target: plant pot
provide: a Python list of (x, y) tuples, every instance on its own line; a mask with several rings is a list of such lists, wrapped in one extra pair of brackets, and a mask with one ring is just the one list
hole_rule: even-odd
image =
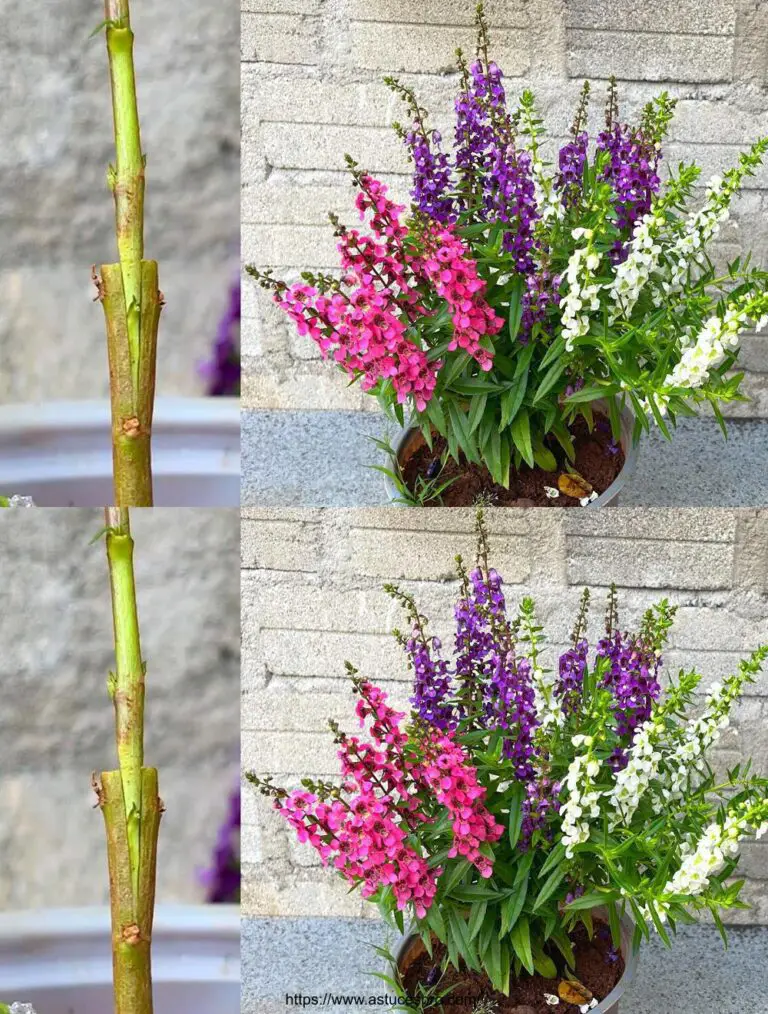
[[(110, 910), (106, 909), (60, 909), (3, 913), (0, 917), (0, 1000), (10, 1003), (15, 1001), (31, 1003), (40, 1014), (106, 1014), (113, 1009)], [(240, 922), (238, 906), (158, 906), (153, 933), (153, 974), (155, 1014), (240, 1014)]]
[[(622, 977), (610, 993), (595, 1007), (590, 1010), (590, 1014), (619, 1014), (619, 1000), (633, 980), (636, 972), (639, 956), (637, 951), (633, 950), (632, 943), (634, 931), (634, 924), (629, 917), (625, 916), (621, 919), (621, 934), (622, 938), (621, 951), (625, 964), (625, 968)], [(416, 956), (412, 949), (423, 946), (420, 938), (414, 934), (403, 939), (397, 953), (396, 958), (398, 969), (402, 970), (403, 966)], [(592, 914), (608, 919), (607, 911), (597, 907)], [(553, 1011), (559, 1009), (555, 1007)]]
[[(57, 402), (0, 406), (0, 493), (31, 496), (38, 506), (58, 507), (65, 506), (100, 507), (113, 503), (110, 407), (107, 401)], [(153, 463), (155, 506), (240, 506), (240, 424), (239, 399), (219, 398), (159, 398), (156, 404), (153, 427)]]
[[(631, 410), (625, 408), (622, 413), (621, 422), (621, 436), (620, 443), (625, 459), (622, 469), (611, 485), (594, 500), (587, 505), (588, 508), (597, 508), (607, 506), (618, 506), (618, 495), (635, 471), (638, 454), (638, 445), (633, 438), (635, 417)], [(406, 428), (399, 431), (394, 446), (398, 462), (402, 461), (413, 441), (421, 438), (420, 430), (416, 428)], [(383, 475), (389, 503), (396, 503), (399, 495), (394, 483), (388, 475)], [(604, 402), (598, 400), (592, 404), (596, 410), (608, 411)], [(392, 464), (388, 458), (384, 465), (388, 467)]]

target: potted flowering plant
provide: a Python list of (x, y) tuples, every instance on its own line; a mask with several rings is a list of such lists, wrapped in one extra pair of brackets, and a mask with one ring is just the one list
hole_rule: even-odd
[(661, 685), (662, 655), (676, 609), (665, 600), (650, 608), (634, 633), (620, 629), (615, 588), (609, 594), (604, 635), (590, 647), (587, 637), (588, 593), (583, 596), (569, 647), (550, 670), (532, 599), (524, 598), (515, 614), (507, 609), (501, 576), (489, 565), (487, 536), (480, 511), (478, 565), (468, 574), (459, 559), (460, 597), (455, 609), (455, 649), (450, 662), (411, 596), (391, 585), (387, 590), (406, 607), (408, 630), (396, 633), (415, 677), (409, 715), (394, 711), (384, 692), (347, 666), (358, 698), (356, 713), (371, 739), (347, 734), (331, 722), (341, 766), (341, 784), (303, 780), (302, 788), (291, 792), (251, 772), (249, 776), (303, 840), (403, 933), (410, 927), (390, 981), (425, 1010), (438, 1002), (452, 1012), (451, 990), (463, 999), (492, 998), (498, 1010), (612, 1011), (632, 976), (639, 944), (655, 930), (668, 945), (678, 923), (693, 921), (693, 913), (708, 912), (725, 936), (720, 912), (744, 906), (738, 897), (743, 882), (731, 882), (742, 838), (768, 828), (768, 781), (751, 774), (749, 762), (717, 777), (708, 758), (737, 698), (768, 656), (768, 647), (760, 647), (725, 680), (708, 688), (704, 712), (694, 719), (688, 711), (702, 677), (692, 669)]
[(497, 504), (575, 506), (614, 496), (626, 478), (637, 439), (654, 424), (669, 438), (677, 417), (710, 405), (722, 426), (721, 405), (739, 399), (741, 376), (729, 374), (737, 359), (740, 332), (752, 321), (762, 328), (768, 312), (768, 275), (740, 257), (721, 272), (712, 263), (710, 245), (745, 179), (763, 162), (768, 138), (759, 139), (724, 176), (708, 180), (703, 206), (693, 211), (692, 200), (701, 170), (693, 164), (663, 169), (663, 145), (676, 102), (664, 92), (647, 104), (636, 124), (621, 122), (615, 81), (609, 87), (604, 126), (591, 146), (587, 126), (589, 85), (585, 83), (568, 140), (549, 163), (543, 125), (530, 90), (510, 109), (500, 68), (488, 57), (488, 28), (478, 5), (478, 58), (469, 66), (459, 51), (460, 82), (452, 153), (447, 150), (412, 89), (393, 78), (384, 79), (406, 102), (410, 124), (394, 126), (407, 148), (413, 167), (410, 211), (390, 200), (385, 186), (347, 157), (358, 193), (355, 204), (370, 232), (345, 227), (333, 216), (342, 268), (342, 278), (306, 273), (292, 286), (248, 267), (303, 333), (380, 404), (405, 431), (391, 459), (389, 491), (413, 503), (470, 504), (478, 492), (493, 492)]

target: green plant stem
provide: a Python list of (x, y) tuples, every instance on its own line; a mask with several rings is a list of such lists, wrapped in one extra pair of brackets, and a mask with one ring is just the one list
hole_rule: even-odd
[(133, 55), (133, 37), (128, 0), (105, 0), (106, 32), (112, 99), (116, 158), (108, 173), (108, 181), (114, 197), (116, 235), (119, 265), (102, 265), (97, 285), (106, 315), (110, 370), (115, 501), (118, 506), (152, 506), (152, 487), (150, 442), (154, 397), (157, 329), (163, 299), (157, 286), (157, 263), (144, 260), (144, 215), (145, 159), (141, 144)]
[(133, 545), (128, 508), (109, 507), (105, 509), (106, 529), (106, 547), (111, 589), (116, 667), (109, 680), (109, 690), (114, 706), (118, 771), (102, 772), (98, 795), (106, 826), (112, 921), (113, 965), (116, 1014), (152, 1014), (151, 941), (155, 891), (157, 843), (162, 804), (158, 796), (157, 770), (143, 767), (144, 684), (145, 670), (141, 652), (133, 562)]
[(144, 682), (144, 666), (141, 653), (133, 564), (133, 544), (128, 510), (123, 508), (106, 508), (107, 535), (106, 540), (113, 614), (116, 670), (110, 677), (110, 689), (114, 705), (117, 753), (122, 782), (128, 831), (128, 844), (134, 876), (134, 891), (137, 887), (141, 802), (141, 770), (143, 766)]

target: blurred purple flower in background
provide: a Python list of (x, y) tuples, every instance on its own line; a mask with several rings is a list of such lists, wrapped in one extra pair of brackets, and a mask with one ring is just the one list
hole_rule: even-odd
[(219, 324), (211, 358), (200, 365), (200, 375), (207, 383), (207, 394), (211, 396), (240, 396), (240, 332), (241, 310), (241, 287), (239, 277), (230, 289), (228, 304)]
[(206, 900), (210, 903), (239, 903), (241, 883), (240, 858), (241, 802), (239, 781), (230, 797), (227, 815), (219, 830), (212, 859), (212, 865), (201, 873), (201, 882), (206, 889)]

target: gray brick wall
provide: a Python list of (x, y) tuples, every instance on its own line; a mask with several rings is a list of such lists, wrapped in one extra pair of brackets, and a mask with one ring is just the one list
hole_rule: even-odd
[[(93, 0), (42, 0), (33, 7), (18, 0), (0, 0), (0, 62), (3, 68), (3, 111), (0, 120), (0, 402), (104, 397), (109, 392), (103, 314), (93, 299), (90, 265), (115, 259), (113, 205), (106, 183), (106, 166), (114, 159), (107, 59), (103, 34), (88, 40), (103, 14), (103, 5)], [(239, 105), (237, 51), (239, 12), (233, 1), (179, 0), (170, 18), (165, 5), (138, 0), (132, 4), (139, 103), (147, 165), (146, 256), (160, 261), (160, 277), (167, 304), (162, 317), (158, 358), (158, 394), (191, 395), (202, 390), (195, 364), (206, 355), (238, 264)]]
[[(342, 157), (348, 152), (391, 185), (398, 199), (407, 199), (407, 160), (389, 124), (404, 112), (380, 80), (385, 73), (396, 73), (417, 89), (438, 127), (449, 130), (457, 80), (452, 68), (455, 45), (473, 45), (471, 0), (428, 0), (417, 5), (401, 0), (244, 0), (242, 18), (242, 102), (243, 258), (290, 276), (302, 269), (335, 267), (334, 239), (326, 225), (326, 211), (335, 211), (348, 223), (355, 217)], [(734, 161), (741, 146), (768, 132), (768, 4), (763, 0), (687, 0), (675, 4), (652, 0), (490, 0), (485, 5), (493, 29), (494, 49), (513, 97), (528, 85), (535, 90), (555, 142), (565, 136), (582, 78), (588, 76), (597, 86), (613, 72), (621, 81), (622, 109), (628, 117), (664, 87), (680, 100), (667, 152), (670, 163), (696, 158), (707, 175)], [(348, 388), (328, 365), (320, 363), (312, 342), (295, 334), (264, 295), (248, 282), (244, 297), (245, 403), (247, 407), (282, 409), (375, 408), (356, 387)], [(742, 247), (751, 248), (760, 262), (768, 251), (768, 169), (751, 180), (719, 245), (718, 257), (731, 259)], [(768, 338), (747, 337), (743, 353), (751, 404), (732, 407), (731, 415), (768, 416)]]
[[(334, 750), (325, 726), (329, 716), (352, 728), (352, 697), (343, 671), (346, 659), (384, 686), (398, 706), (407, 703), (410, 677), (401, 651), (389, 632), (403, 616), (380, 586), (389, 579), (414, 592), (433, 629), (449, 643), (457, 587), (453, 559), (458, 551), (470, 560), (474, 545), (472, 510), (411, 512), (388, 508), (356, 510), (244, 510), (242, 526), (242, 759), (244, 768), (277, 775), (285, 784), (296, 784), (298, 777), (336, 774)], [(532, 593), (554, 652), (567, 644), (582, 586), (594, 589), (593, 630), (602, 621), (601, 591), (613, 580), (620, 586), (622, 624), (632, 625), (652, 602), (665, 595), (680, 607), (666, 660), (669, 671), (696, 666), (709, 681), (727, 675), (742, 656), (768, 639), (768, 510), (621, 510), (596, 512), (503, 510), (490, 513), (494, 563), (505, 578), (509, 602)], [(244, 911), (246, 915), (373, 915), (356, 894), (349, 895), (317, 862), (311, 849), (297, 845), (264, 800), (246, 785), (243, 810)], [(719, 748), (719, 765), (732, 765), (743, 752), (753, 755), (760, 771), (768, 772), (768, 671), (746, 693)], [(745, 851), (746, 896), (755, 906), (736, 921), (768, 923), (768, 843), (750, 844)]]
[[(0, 721), (0, 909), (104, 904), (108, 898), (104, 827), (90, 787), (90, 774), (115, 767), (113, 712), (105, 682), (114, 662), (108, 578), (103, 544), (88, 545), (104, 523), (100, 510), (8, 511), (0, 512), (0, 627), (2, 695)], [(206, 865), (237, 776), (239, 656), (238, 511), (157, 509), (132, 513), (137, 585), (143, 652), (147, 662), (146, 763), (159, 767), (161, 795), (168, 807), (162, 823), (159, 856), (158, 901), (201, 901), (197, 870)]]

